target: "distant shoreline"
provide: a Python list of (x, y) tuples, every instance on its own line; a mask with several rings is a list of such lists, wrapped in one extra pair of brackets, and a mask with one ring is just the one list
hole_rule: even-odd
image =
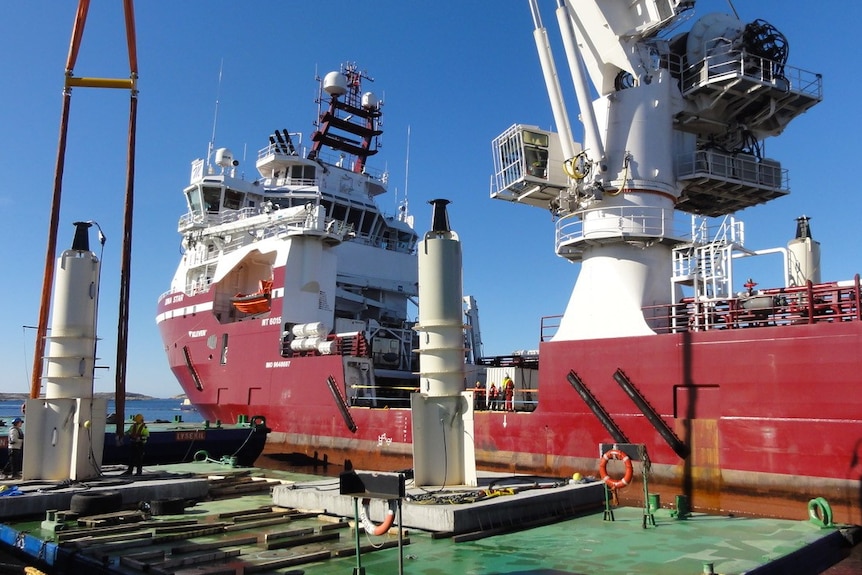
[[(29, 399), (30, 397), (28, 393), (0, 393), (0, 401), (23, 401)], [(126, 400), (140, 400), (161, 399), (163, 398), (157, 398), (143, 394), (135, 393), (126, 393)], [(104, 398), (111, 400), (115, 399), (115, 393), (111, 392), (96, 392), (93, 397)], [(181, 395), (163, 399), (184, 399), (186, 395)]]

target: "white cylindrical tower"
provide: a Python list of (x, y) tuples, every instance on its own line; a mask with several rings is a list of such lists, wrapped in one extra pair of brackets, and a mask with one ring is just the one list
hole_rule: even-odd
[(417, 486), (444, 485), (477, 485), (473, 436), (473, 391), (465, 391), (465, 349), (462, 298), (462, 267), (461, 245), (457, 235), (450, 229), (446, 209), (449, 200), (432, 200), (433, 210), (432, 229), (425, 235), (418, 258), (419, 298), (419, 325), (415, 328), (420, 334), (420, 392), (411, 394), (411, 408), (413, 436), (414, 480)]
[(430, 396), (451, 396), (460, 394), (464, 389), (464, 332), (462, 302), (462, 261), (461, 244), (457, 234), (450, 229), (446, 209), (449, 200), (438, 199), (431, 202), (434, 206), (432, 228), (425, 236), (420, 248), (418, 260), (419, 295), (419, 324), (415, 329), (420, 332), (420, 390)]
[(799, 286), (804, 285), (809, 281), (816, 284), (821, 282), (820, 271), (820, 243), (812, 239), (809, 223), (810, 217), (802, 216), (797, 219), (797, 226), (796, 237), (788, 243), (788, 286)]
[(71, 249), (64, 251), (59, 258), (55, 280), (52, 319), (46, 357), (45, 398), (92, 398), (93, 386), (96, 340), (96, 321), (100, 262), (96, 254), (89, 250), (88, 231), (91, 224), (87, 222), (76, 222), (76, 232)]
[(93, 397), (93, 386), (96, 343), (96, 331), (100, 264), (96, 254), (89, 250), (88, 231), (92, 224), (88, 222), (75, 222), (76, 230), (71, 249), (64, 251), (59, 258), (55, 277), (52, 319), (46, 354), (45, 398), (27, 400), (27, 442), (24, 453), (24, 475), (25, 479), (62, 480), (85, 480), (99, 476), (103, 452), (107, 399)]

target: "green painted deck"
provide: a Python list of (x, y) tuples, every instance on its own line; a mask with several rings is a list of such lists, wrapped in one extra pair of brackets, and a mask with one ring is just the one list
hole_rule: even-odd
[[(615, 521), (604, 521), (602, 509), (550, 524), (458, 542), (452, 538), (414, 529), (406, 530), (402, 551), (403, 573), (417, 575), (471, 574), (554, 575), (655, 573), (666, 575), (703, 573), (707, 563), (719, 574), (759, 573), (801, 574), (820, 573), (849, 553), (843, 529), (819, 528), (807, 520), (808, 510), (801, 506), (798, 521), (694, 514), (686, 520), (673, 519), (670, 508), (655, 513), (655, 526), (644, 529), (642, 508), (615, 508)], [(96, 527), (82, 528), (71, 517), (57, 533), (41, 529), (42, 517), (10, 522), (4, 526), (42, 541), (60, 542), (57, 564), (66, 554), (77, 562), (67, 573), (215, 575), (225, 573), (268, 573), (318, 575), (350, 574), (356, 565), (354, 532), (347, 520), (325, 514), (322, 510), (292, 510), (274, 506), (268, 483), (261, 482), (261, 476), (302, 483), (320, 477), (260, 471), (226, 470), (227, 479), (211, 478), (211, 496), (186, 508), (184, 514), (139, 517), (131, 509), (119, 520), (89, 521)], [(387, 535), (376, 537), (360, 532), (361, 562), (366, 575), (390, 575), (399, 573), (398, 539), (393, 530)], [(224, 470), (216, 466), (191, 464), (178, 469), (178, 477), (207, 476)]]

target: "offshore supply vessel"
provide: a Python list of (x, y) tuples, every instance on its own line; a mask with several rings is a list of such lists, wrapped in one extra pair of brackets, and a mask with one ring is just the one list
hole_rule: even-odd
[[(535, 38), (558, 133), (516, 123), (495, 139), (491, 197), (552, 211), (557, 255), (580, 264), (579, 276), (563, 316), (543, 319), (538, 351), (482, 359), (466, 329), (465, 356), (481, 366), (489, 387), (509, 374), (514, 384), (510, 401), (489, 402), (488, 389), (478, 387), (471, 413), (476, 464), (482, 468), (541, 473), (595, 473), (598, 461), (615, 445), (631, 453), (656, 487), (688, 494), (697, 509), (739, 510), (748, 498), (760, 502), (826, 497), (834, 505), (836, 520), (859, 522), (862, 496), (862, 397), (856, 392), (862, 379), (860, 278), (823, 282), (819, 276), (819, 247), (804, 216), (787, 248), (754, 250), (744, 244), (744, 228), (734, 213), (788, 194), (787, 169), (763, 153), (762, 143), (823, 99), (820, 75), (789, 66), (787, 38), (765, 20), (743, 23), (734, 13), (693, 17), (693, 0), (558, 0), (556, 14), (583, 126), (584, 144), (574, 140), (550, 43), (536, 1), (530, 0)], [(410, 457), (413, 434), (408, 396), (420, 388), (415, 353), (418, 341), (406, 308), (417, 295), (416, 234), (406, 209), (384, 217), (373, 200), (386, 189), (386, 177), (366, 166), (380, 132), (381, 102), (360, 87), (365, 74), (349, 66), (322, 79), (322, 113), (307, 151), (298, 134), (277, 130), (257, 158), (258, 180), (236, 178), (232, 154), (223, 148), (194, 163), (186, 197), (189, 211), (178, 222), (185, 250), (170, 290), (159, 299), (157, 317), (171, 368), (190, 399), (208, 419), (230, 420), (245, 412), (265, 415), (275, 447), (400, 467)], [(735, 292), (734, 261), (779, 252), (784, 260), (782, 285), (760, 290), (752, 279)], [(464, 388), (473, 388), (474, 372), (468, 373)]]

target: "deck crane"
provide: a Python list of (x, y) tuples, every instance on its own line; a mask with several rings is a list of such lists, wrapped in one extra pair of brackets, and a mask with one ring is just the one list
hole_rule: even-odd
[(673, 229), (675, 210), (703, 216), (722, 216), (788, 194), (786, 175), (778, 161), (762, 156), (761, 140), (779, 134), (792, 119), (822, 100), (821, 76), (787, 66), (787, 41), (781, 33), (762, 19), (746, 24), (733, 15), (711, 13), (695, 21), (689, 31), (672, 34), (693, 12), (695, 0), (557, 0), (556, 16), (584, 128), (584, 147), (574, 142), (556, 66), (536, 0), (529, 0), (534, 24), (534, 35), (558, 133), (516, 123), (493, 141), (495, 169), (491, 197), (550, 210), (556, 219), (555, 253), (583, 266), (554, 340), (567, 340), (652, 334), (663, 327), (643, 313), (645, 307), (677, 302), (682, 283), (666, 282), (673, 274), (672, 249), (684, 241)]

